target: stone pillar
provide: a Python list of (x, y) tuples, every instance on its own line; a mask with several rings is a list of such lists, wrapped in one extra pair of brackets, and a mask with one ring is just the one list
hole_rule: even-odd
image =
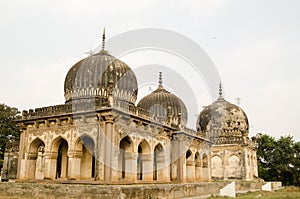
[(195, 181), (202, 181), (203, 179), (202, 167), (201, 162), (196, 162), (195, 165)]
[(56, 179), (56, 167), (58, 154), (55, 152), (45, 152), (45, 179), (49, 179), (52, 180)]
[(244, 149), (243, 152), (243, 156), (244, 156), (242, 164), (243, 164), (242, 169), (242, 180), (249, 180), (249, 172), (250, 174), (249, 166), (248, 162), (250, 161), (248, 158), (248, 153), (247, 149)]
[(81, 162), (82, 152), (80, 151), (69, 151), (68, 154), (68, 179), (74, 180), (78, 180), (81, 179)]
[(153, 158), (151, 154), (142, 154), (142, 160), (143, 168), (142, 173), (143, 171), (143, 179), (141, 180), (146, 181), (152, 181), (153, 179)]
[(26, 164), (26, 160), (24, 158), (25, 154), (24, 147), (24, 133), (27, 131), (21, 130), (20, 131), (20, 137), (19, 154), (18, 162), (17, 173), (17, 179), (25, 179), (26, 174), (26, 170), (25, 166)]
[[(113, 170), (112, 166), (113, 162), (112, 163), (113, 155), (112, 150), (114, 142), (113, 141), (113, 116), (110, 115), (106, 117), (104, 138), (105, 142), (104, 155), (104, 180), (107, 181), (111, 181), (112, 179), (112, 170)], [(118, 178), (118, 174), (117, 172), (116, 178)]]
[(193, 161), (191, 160), (186, 160), (186, 181), (194, 181), (195, 177), (195, 166)]
[(172, 163), (171, 172), (172, 176), (172, 181), (179, 181), (181, 182), (185, 180), (185, 158), (185, 148), (186, 150), (185, 142), (183, 142), (183, 137), (180, 135), (176, 135), (173, 137), (172, 144), (172, 152), (171, 157)]
[(202, 165), (203, 177), (203, 182), (209, 182), (211, 179), (211, 173), (210, 166), (211, 168), (210, 162), (211, 160), (209, 156), (207, 154), (206, 158), (207, 157), (206, 161), (203, 157), (202, 159), (202, 163), (203, 167)]
[(125, 155), (125, 177), (126, 181), (136, 181), (137, 179), (137, 154), (130, 152), (126, 152)]
[(34, 179), (35, 177), (36, 165), (37, 153), (29, 153), (27, 157), (27, 173), (26, 178), (29, 179)]
[(224, 175), (223, 180), (228, 180), (229, 170), (228, 156), (226, 154), (223, 161), (223, 177)]
[(36, 161), (35, 175), (35, 179), (44, 179), (44, 173), (45, 167), (44, 169), (45, 164), (43, 151), (38, 151), (38, 155)]
[(169, 181), (170, 179), (170, 173), (169, 166), (166, 160), (165, 155), (160, 155), (159, 157), (158, 155), (156, 162), (157, 160), (157, 180), (160, 181)]
[(97, 114), (98, 124), (98, 129), (95, 146), (95, 162), (96, 160), (95, 169), (95, 180), (104, 180), (104, 160), (105, 140), (106, 136), (105, 135), (105, 125), (103, 125), (103, 128), (101, 128), (103, 123), (104, 123), (101, 114)]

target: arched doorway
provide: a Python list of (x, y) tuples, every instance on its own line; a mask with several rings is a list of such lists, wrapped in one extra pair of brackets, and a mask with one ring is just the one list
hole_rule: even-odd
[(133, 152), (133, 147), (131, 139), (127, 136), (120, 141), (119, 148), (119, 179), (125, 179), (126, 175), (128, 175), (128, 173), (131, 169), (127, 167), (131, 167), (130, 166), (131, 157)]
[(162, 162), (164, 157), (163, 150), (163, 148), (161, 144), (157, 144), (154, 149), (153, 166), (153, 180), (158, 180), (158, 170), (159, 170), (163, 169), (159, 167), (159, 162)]
[(57, 152), (56, 167), (55, 179), (65, 179), (67, 178), (68, 170), (68, 154), (67, 156), (68, 149), (68, 145), (67, 141), (60, 137), (56, 139), (53, 144), (53, 152)]
[(151, 159), (150, 158), (150, 147), (148, 143), (144, 140), (138, 145), (138, 150), (137, 167), (137, 180), (151, 180), (147, 178), (149, 176), (146, 176), (146, 172), (150, 172), (151, 171), (149, 167), (149, 163)]
[(95, 163), (96, 165), (95, 158), (95, 146), (94, 141), (90, 136), (84, 135), (80, 137), (80, 141), (81, 145), (82, 155), (80, 163), (80, 178), (83, 179), (90, 179), (95, 177)]
[(44, 163), (44, 151), (45, 145), (43, 141), (41, 139), (37, 138), (30, 144), (28, 158), (27, 179), (44, 179), (45, 164)]

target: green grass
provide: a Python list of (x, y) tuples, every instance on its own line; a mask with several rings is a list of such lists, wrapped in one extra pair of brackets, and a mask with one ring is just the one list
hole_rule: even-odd
[[(289, 186), (279, 190), (275, 191), (264, 191), (250, 192), (242, 194), (237, 194), (237, 199), (300, 199), (300, 187)], [(231, 197), (226, 197), (215, 196), (208, 198), (210, 199), (220, 199), (229, 198)]]

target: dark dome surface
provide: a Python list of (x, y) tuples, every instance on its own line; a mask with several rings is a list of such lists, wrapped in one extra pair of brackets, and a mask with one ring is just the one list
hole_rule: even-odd
[(112, 86), (114, 99), (118, 99), (133, 104), (135, 103), (137, 97), (138, 87), (136, 78), (134, 72), (130, 68), (130, 67), (123, 62), (110, 55), (106, 51), (102, 50), (102, 51), (96, 54), (90, 56), (80, 61), (73, 66), (69, 71), (65, 79), (64, 88), (64, 94), (66, 102), (82, 99), (107, 98), (109, 91)]
[(220, 131), (227, 132), (239, 132), (243, 134), (247, 133), (249, 126), (247, 117), (245, 113), (239, 106), (232, 104), (227, 101), (221, 96), (220, 96), (217, 101), (210, 105), (205, 107), (201, 112), (198, 118), (197, 125), (197, 130), (205, 133), (212, 132)]
[(160, 77), (160, 84), (157, 89), (150, 94), (141, 99), (137, 106), (144, 109), (144, 110), (148, 111), (151, 117), (167, 122), (178, 125), (179, 123), (183, 125), (186, 125), (187, 121), (187, 110), (182, 100), (173, 94), (163, 88), (161, 79), (161, 75)]

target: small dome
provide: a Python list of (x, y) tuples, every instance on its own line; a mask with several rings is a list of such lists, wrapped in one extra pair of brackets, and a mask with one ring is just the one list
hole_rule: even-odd
[[(73, 66), (69, 71), (65, 79), (64, 88), (64, 94), (66, 102), (85, 99), (93, 99), (97, 98), (100, 99), (107, 98), (109, 93), (112, 91), (114, 99), (115, 99), (127, 102), (131, 104), (135, 103), (137, 97), (138, 87), (136, 78), (134, 73), (128, 65), (112, 56), (105, 51), (103, 44), (102, 50), (98, 53), (90, 56), (80, 61)], [(105, 34), (103, 37), (103, 41), (104, 43)]]
[(249, 126), (247, 117), (244, 111), (238, 106), (230, 103), (224, 99), (220, 92), (220, 96), (217, 101), (210, 105), (205, 107), (201, 112), (198, 118), (197, 125), (197, 131), (200, 131), (204, 133), (209, 133), (213, 134), (219, 131), (218, 135), (227, 136), (225, 135), (241, 136), (248, 133)]
[(161, 72), (160, 74), (160, 79), (158, 88), (150, 94), (141, 99), (137, 106), (149, 112), (150, 116), (159, 121), (171, 124), (180, 125), (178, 124), (186, 125), (187, 121), (187, 110), (182, 100), (173, 94), (163, 88), (162, 83)]

